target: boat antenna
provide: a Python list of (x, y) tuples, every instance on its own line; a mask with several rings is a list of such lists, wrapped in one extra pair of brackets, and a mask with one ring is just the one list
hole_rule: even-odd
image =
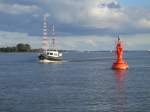
[(42, 44), (42, 48), (45, 52), (49, 47), (49, 44), (48, 35), (49, 37), (48, 32), (48, 16), (46, 15), (44, 15), (43, 26), (43, 37)]
[(53, 24), (52, 29), (52, 37), (53, 35), (52, 42), (52, 49), (55, 49), (55, 37), (54, 39), (55, 33), (55, 26)]
[(55, 36), (55, 26), (53, 24), (52, 29), (52, 36)]

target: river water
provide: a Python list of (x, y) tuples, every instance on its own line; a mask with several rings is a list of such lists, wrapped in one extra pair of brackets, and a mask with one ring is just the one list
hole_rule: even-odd
[(38, 54), (34, 53), (0, 53), (0, 112), (150, 112), (150, 52), (125, 52), (125, 58), (129, 64), (129, 69), (125, 71), (115, 71), (110, 68), (114, 60), (113, 53), (109, 52), (65, 52), (64, 55), (64, 61), (60, 63), (46, 64), (39, 64), (37, 58)]

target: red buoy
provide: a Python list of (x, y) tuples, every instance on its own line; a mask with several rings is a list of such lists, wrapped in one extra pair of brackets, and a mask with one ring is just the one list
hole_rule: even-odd
[(113, 69), (124, 69), (122, 70), (128, 69), (128, 63), (127, 62), (123, 60), (123, 43), (121, 42), (119, 36), (118, 39), (116, 46), (116, 51), (115, 52), (117, 56), (116, 62), (113, 63), (112, 68)]

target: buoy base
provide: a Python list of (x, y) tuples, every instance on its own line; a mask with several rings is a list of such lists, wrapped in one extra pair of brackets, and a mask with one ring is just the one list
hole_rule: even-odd
[(123, 70), (128, 69), (128, 64), (126, 63), (114, 63), (113, 62), (112, 69)]

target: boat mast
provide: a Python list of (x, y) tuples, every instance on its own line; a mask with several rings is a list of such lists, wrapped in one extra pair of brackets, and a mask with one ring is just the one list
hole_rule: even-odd
[(55, 28), (53, 24), (52, 29), (52, 49), (55, 49), (55, 37), (54, 39), (55, 33)]
[(49, 47), (48, 32), (48, 16), (46, 15), (44, 15), (43, 28), (43, 36), (42, 45), (42, 49), (45, 53), (48, 49)]

